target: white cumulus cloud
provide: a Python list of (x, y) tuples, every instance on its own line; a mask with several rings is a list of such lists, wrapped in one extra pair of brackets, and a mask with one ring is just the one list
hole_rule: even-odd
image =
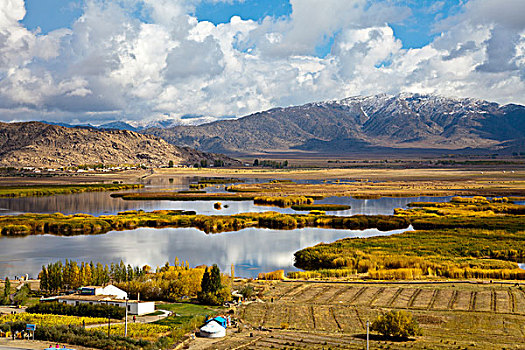
[[(229, 22), (216, 25), (196, 18), (192, 14), (200, 0), (86, 0), (82, 14), (69, 29), (59, 29), (46, 34), (30, 31), (20, 23), (26, 13), (24, 0), (2, 0), (0, 4), (0, 120), (49, 119), (88, 122), (101, 122), (118, 119), (140, 120), (161, 116), (177, 118), (187, 114), (209, 117), (240, 116), (270, 108), (361, 94), (392, 93), (407, 91), (437, 93), (446, 95), (483, 98), (503, 103), (525, 103), (525, 3), (521, 0), (472, 0), (465, 2), (457, 15), (442, 20), (433, 27), (441, 35), (422, 48), (405, 49), (391, 26), (412, 16), (412, 12), (400, 1), (340, 0), (291, 0), (292, 14), (281, 18), (268, 17), (255, 21), (233, 16)], [(138, 19), (133, 12), (139, 4), (148, 18), (147, 22)], [(444, 7), (444, 2), (437, 2), (431, 13)]]

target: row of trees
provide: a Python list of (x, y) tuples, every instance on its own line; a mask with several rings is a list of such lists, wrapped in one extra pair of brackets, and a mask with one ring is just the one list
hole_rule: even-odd
[(173, 266), (168, 262), (153, 273), (147, 264), (141, 268), (125, 265), (122, 261), (118, 264), (104, 265), (100, 263), (79, 263), (72, 261), (58, 262), (43, 266), (40, 276), (41, 291), (56, 292), (69, 289), (76, 289), (84, 285), (102, 285), (112, 282), (118, 287), (126, 291), (131, 298), (137, 298), (140, 293), (140, 299), (149, 300), (179, 301), (186, 298), (197, 298), (203, 304), (218, 305), (231, 298), (229, 277), (221, 274), (216, 264), (211, 267), (201, 266), (190, 268), (188, 262), (176, 258)]
[(287, 160), (283, 162), (274, 161), (270, 160), (263, 160), (259, 161), (259, 159), (255, 159), (252, 166), (256, 167), (260, 166), (261, 167), (268, 167), (278, 169), (286, 168), (289, 164)]
[(104, 285), (110, 282), (121, 282), (130, 281), (145, 274), (149, 271), (149, 267), (140, 268), (129, 265), (126, 266), (121, 260), (119, 264), (112, 263), (110, 266), (99, 263), (95, 264), (92, 262), (88, 263), (82, 262), (80, 264), (75, 261), (66, 260), (64, 264), (60, 261), (43, 266), (39, 275), (40, 281), (40, 288), (42, 291), (55, 292), (68, 289), (76, 289), (82, 286), (91, 285)]
[(231, 299), (231, 292), (228, 284), (223, 284), (219, 268), (215, 263), (210, 269), (206, 268), (205, 272), (201, 281), (201, 290), (197, 294), (198, 299), (200, 303), (210, 305), (222, 305), (226, 301)]
[(229, 277), (221, 274), (218, 267), (216, 265), (210, 269), (204, 266), (198, 266), (194, 268), (190, 268), (187, 262), (179, 261), (176, 257), (174, 265), (170, 265), (168, 262), (153, 274), (132, 281), (119, 283), (115, 286), (127, 291), (131, 297), (135, 297), (140, 293), (141, 299), (150, 300), (178, 301), (189, 298), (197, 298), (201, 303), (214, 305), (222, 303), (230, 298)]

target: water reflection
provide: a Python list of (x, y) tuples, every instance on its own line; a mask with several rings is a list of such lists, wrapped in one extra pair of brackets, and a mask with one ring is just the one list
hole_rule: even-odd
[[(60, 212), (65, 214), (84, 213), (95, 215), (115, 214), (120, 211), (142, 209), (146, 211), (165, 209), (172, 209), (195, 210), (198, 214), (211, 215), (229, 215), (247, 212), (277, 211), (283, 213), (306, 213), (294, 211), (290, 208), (283, 208), (254, 205), (252, 201), (220, 201), (223, 205), (223, 210), (214, 210), (213, 205), (214, 201), (126, 201), (119, 198), (112, 198), (109, 192), (87, 192), (75, 194), (40, 197), (8, 198), (0, 198), (0, 215), (15, 215), (21, 213), (51, 213)], [(346, 204), (351, 206), (351, 210), (332, 212), (328, 214), (337, 215), (353, 215), (357, 214), (378, 215), (392, 215), (395, 208), (404, 208), (408, 203), (418, 201), (446, 201), (451, 197), (421, 197), (399, 198), (384, 198), (363, 200), (346, 197), (329, 197), (315, 202), (321, 204)], [(180, 184), (169, 188), (174, 190), (187, 188), (187, 184)], [(145, 190), (151, 190), (150, 186)], [(212, 189), (218, 191), (224, 189)]]
[(298, 229), (290, 231), (253, 228), (244, 229), (238, 232), (209, 235), (192, 228), (171, 228), (161, 229), (142, 228), (129, 231), (113, 231), (104, 235), (63, 237), (47, 235), (39, 236), (30, 236), (14, 239), (0, 238), (1, 255), (0, 262), (0, 277), (27, 274), (36, 277), (42, 265), (59, 260), (72, 259), (79, 261), (99, 261), (103, 263), (117, 262), (123, 260), (126, 264), (160, 266), (169, 261), (173, 264), (175, 257), (189, 262), (191, 266), (216, 263), (224, 270), (228, 270), (231, 264), (235, 264), (236, 275), (246, 277), (256, 277), (259, 272), (280, 269), (293, 270), (293, 253), (298, 250), (322, 242), (330, 242), (347, 237), (366, 237), (399, 233), (407, 230), (399, 230), (383, 232), (373, 229), (363, 231), (310, 228)]

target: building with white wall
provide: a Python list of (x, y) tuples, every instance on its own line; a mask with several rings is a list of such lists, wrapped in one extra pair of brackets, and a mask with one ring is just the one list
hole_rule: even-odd
[(74, 306), (82, 304), (101, 305), (112, 305), (124, 308), (127, 306), (129, 315), (142, 315), (155, 312), (155, 303), (136, 300), (126, 300), (128, 296), (128, 293), (112, 285), (109, 285), (104, 287), (98, 286), (86, 286), (79, 288), (78, 293), (74, 294), (41, 299), (41, 301), (54, 301)]
[(127, 292), (124, 291), (110, 284), (104, 287), (100, 286), (86, 286), (79, 288), (79, 293), (82, 295), (100, 295), (113, 296), (119, 299), (126, 299), (128, 296)]
[[(53, 299), (57, 302), (75, 306), (80, 304), (103, 305), (112, 305), (124, 308), (126, 307), (126, 300), (114, 298), (113, 296), (103, 295), (69, 295), (65, 296), (58, 296)], [(142, 315), (155, 312), (155, 302), (147, 302), (136, 300), (127, 300), (128, 313), (132, 315)]]

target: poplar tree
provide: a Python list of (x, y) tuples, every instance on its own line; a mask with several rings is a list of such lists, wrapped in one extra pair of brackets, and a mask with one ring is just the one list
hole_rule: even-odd
[(10, 281), (8, 277), (5, 278), (5, 279), (3, 295), (2, 302), (3, 305), (7, 305), (10, 304), (10, 298), (9, 300), (10, 292), (10, 287), (11, 289)]

